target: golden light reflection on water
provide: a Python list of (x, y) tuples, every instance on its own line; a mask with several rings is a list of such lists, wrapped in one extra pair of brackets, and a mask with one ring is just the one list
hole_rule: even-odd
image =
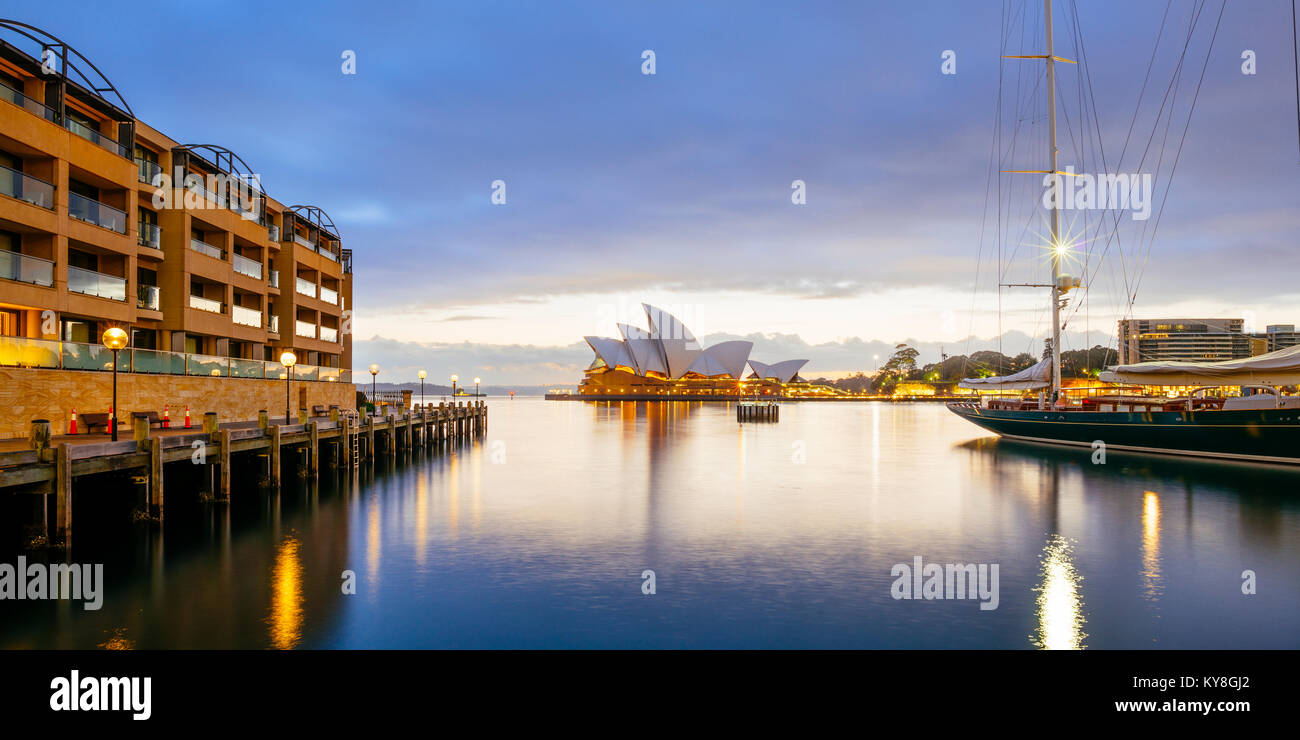
[(1039, 649), (1056, 650), (1076, 650), (1085, 648), (1084, 640), (1087, 636), (1083, 629), (1086, 620), (1083, 614), (1080, 590), (1081, 577), (1075, 568), (1072, 557), (1072, 548), (1069, 541), (1059, 535), (1052, 535), (1042, 552), (1040, 576), (1041, 584), (1035, 590), (1039, 593), (1036, 601), (1038, 626), (1032, 642)]
[(98, 647), (107, 650), (130, 650), (134, 648), (134, 641), (126, 637), (126, 627), (118, 627), (113, 629), (112, 634), (106, 641), (98, 644)]
[(1155, 492), (1145, 490), (1143, 501), (1142, 528), (1143, 536), (1143, 569), (1142, 573), (1144, 585), (1143, 592), (1146, 599), (1153, 602), (1159, 599), (1161, 588), (1161, 576), (1159, 539), (1160, 535), (1160, 518), (1161, 514), (1159, 498)]
[(272, 577), (272, 597), (269, 619), (271, 644), (274, 648), (283, 650), (295, 647), (302, 637), (303, 605), (302, 570), (299, 541), (290, 534), (278, 547)]
[(416, 561), (419, 566), (424, 566), (426, 559), (429, 510), (428, 512), (429, 483), (425, 475), (418, 475), (416, 479), (415, 526), (415, 553)]

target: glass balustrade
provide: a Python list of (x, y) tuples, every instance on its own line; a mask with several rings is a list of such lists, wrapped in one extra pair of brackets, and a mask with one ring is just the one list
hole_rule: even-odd
[(125, 212), (100, 202), (76, 193), (68, 192), (69, 199), (68, 210), (71, 217), (115, 231), (122, 234), (126, 234), (127, 216)]
[(110, 137), (105, 135), (100, 132), (69, 118), (65, 123), (66, 128), (81, 137), (86, 139), (107, 150), (125, 158), (130, 158), (127, 148), (120, 143)]
[(319, 367), (310, 365), (294, 365), (294, 380), (318, 380)]
[(279, 270), (269, 270), (269, 287), (279, 288)]
[(280, 242), (280, 227), (274, 224), (268, 225), (268, 239), (272, 242)]
[(0, 250), (0, 278), (47, 287), (53, 286), (54, 263), (51, 261), (15, 252)]
[(316, 338), (316, 324), (299, 320), (296, 323), (295, 332), (297, 336), (312, 338)]
[(241, 274), (261, 280), (263, 265), (259, 262), (245, 257), (238, 254), (233, 254), (232, 260), (235, 271)]
[(34, 99), (27, 96), (21, 92), (6, 85), (0, 83), (0, 100), (4, 100), (24, 108), (34, 114), (42, 117), (51, 122), (57, 123), (58, 116), (54, 110)]
[(271, 315), (268, 320), (268, 330), (272, 333), (279, 334), (279, 319), (278, 315)]
[(144, 222), (138, 222), (138, 244), (156, 249), (161, 249), (161, 230), (157, 225)]
[(260, 310), (251, 309), (236, 305), (231, 307), (233, 323), (258, 328), (262, 327), (262, 314)]
[(191, 239), (190, 245), (193, 250), (207, 255), (220, 260), (224, 260), (224, 252), (219, 248), (197, 239)]
[(314, 250), (316, 246), (314, 242), (298, 233), (294, 233), (293, 237), (293, 241), (298, 244)]
[(223, 313), (223, 303), (219, 301), (205, 298), (200, 296), (192, 295), (189, 298), (189, 306), (196, 309), (214, 313)]
[(296, 292), (312, 297), (316, 297), (317, 293), (317, 287), (315, 283), (301, 277), (296, 277)]
[(0, 195), (4, 195), (24, 201), (50, 210), (54, 210), (54, 185), (11, 168), (0, 165)]
[(67, 287), (70, 291), (112, 300), (125, 301), (127, 281), (123, 278), (109, 275), (68, 265)]
[(184, 375), (186, 371), (186, 355), (182, 353), (143, 349), (131, 349), (130, 353), (131, 357), (131, 371), (136, 373), (153, 374)]
[(229, 368), (229, 358), (194, 354), (187, 354), (186, 359), (186, 374), (194, 376), (207, 376), (218, 377), (227, 375)]
[(319, 329), (319, 338), (324, 341), (331, 342), (338, 342), (338, 329), (322, 326)]
[(137, 308), (157, 311), (161, 310), (160, 305), (160, 290), (158, 286), (137, 284)]
[(161, 167), (158, 163), (140, 158), (135, 159), (138, 169), (138, 179), (140, 183), (152, 184), (156, 176), (160, 175), (163, 171)]
[(337, 291), (321, 286), (319, 289), (319, 298), (325, 302), (334, 305), (338, 305), (338, 295)]
[(60, 368), (60, 342), (56, 341), (7, 336), (0, 336), (0, 366), (39, 368)]
[(232, 358), (230, 361), (230, 376), (244, 378), (263, 378), (267, 377), (267, 363), (262, 361)]

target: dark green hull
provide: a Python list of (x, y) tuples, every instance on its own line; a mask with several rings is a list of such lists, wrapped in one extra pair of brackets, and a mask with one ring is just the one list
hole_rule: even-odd
[(1300, 409), (1277, 409), (1185, 412), (1163, 411), (1150, 412), (1030, 411), (990, 410), (970, 404), (948, 404), (950, 410), (977, 425), (1005, 437), (1055, 444), (1093, 447), (1096, 441), (1103, 442), (1107, 448), (1156, 453), (1189, 455), (1294, 464), (1300, 464)]

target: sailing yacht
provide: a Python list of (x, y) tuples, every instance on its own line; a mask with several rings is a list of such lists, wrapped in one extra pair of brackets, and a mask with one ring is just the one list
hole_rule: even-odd
[[(1063, 176), (1073, 174), (1059, 170), (1057, 142), (1055, 64), (1070, 61), (1055, 55), (1052, 26), (1052, 0), (1044, 0), (1046, 54), (1019, 57), (1045, 60), (1048, 119), (1049, 169), (1030, 171), (1051, 176), (1050, 238), (1051, 282), (1035, 285), (1050, 290), (1052, 325), (1051, 354), (1037, 364), (1012, 375), (964, 379), (961, 387), (979, 390), (1040, 391), (1037, 400), (990, 400), (986, 403), (947, 403), (949, 410), (983, 428), (1004, 437), (1034, 442), (1155, 453), (1210, 457), (1272, 463), (1300, 464), (1300, 397), (1281, 395), (1280, 387), (1300, 384), (1300, 345), (1245, 359), (1216, 362), (1146, 362), (1115, 367), (1099, 375), (1101, 381), (1152, 387), (1195, 386), (1185, 397), (1173, 398), (1158, 395), (1087, 398), (1076, 404), (1061, 393), (1060, 313), (1068, 292), (1081, 286), (1078, 278), (1062, 272), (1063, 244), (1060, 231), (1060, 200), (1056, 191)], [(1225, 397), (1210, 394), (1214, 388), (1251, 389), (1251, 395)]]

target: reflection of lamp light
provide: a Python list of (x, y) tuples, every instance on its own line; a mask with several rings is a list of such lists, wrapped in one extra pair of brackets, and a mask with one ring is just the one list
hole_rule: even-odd
[(280, 361), (286, 369), (285, 375), (286, 383), (286, 411), (285, 424), (287, 425), (290, 420), (290, 390), (292, 375), (292, 369), (296, 362), (296, 357), (291, 350), (285, 350), (280, 357)]
[(110, 424), (112, 442), (118, 440), (117, 417), (117, 368), (118, 352), (127, 346), (128, 336), (124, 330), (118, 327), (111, 327), (104, 332), (101, 338), (102, 343), (113, 352), (112, 400)]
[(421, 384), (421, 400), (420, 404), (422, 409), (424, 406), (424, 382), (427, 375), (425, 370), (422, 369), (418, 371), (418, 376), (420, 380)]

